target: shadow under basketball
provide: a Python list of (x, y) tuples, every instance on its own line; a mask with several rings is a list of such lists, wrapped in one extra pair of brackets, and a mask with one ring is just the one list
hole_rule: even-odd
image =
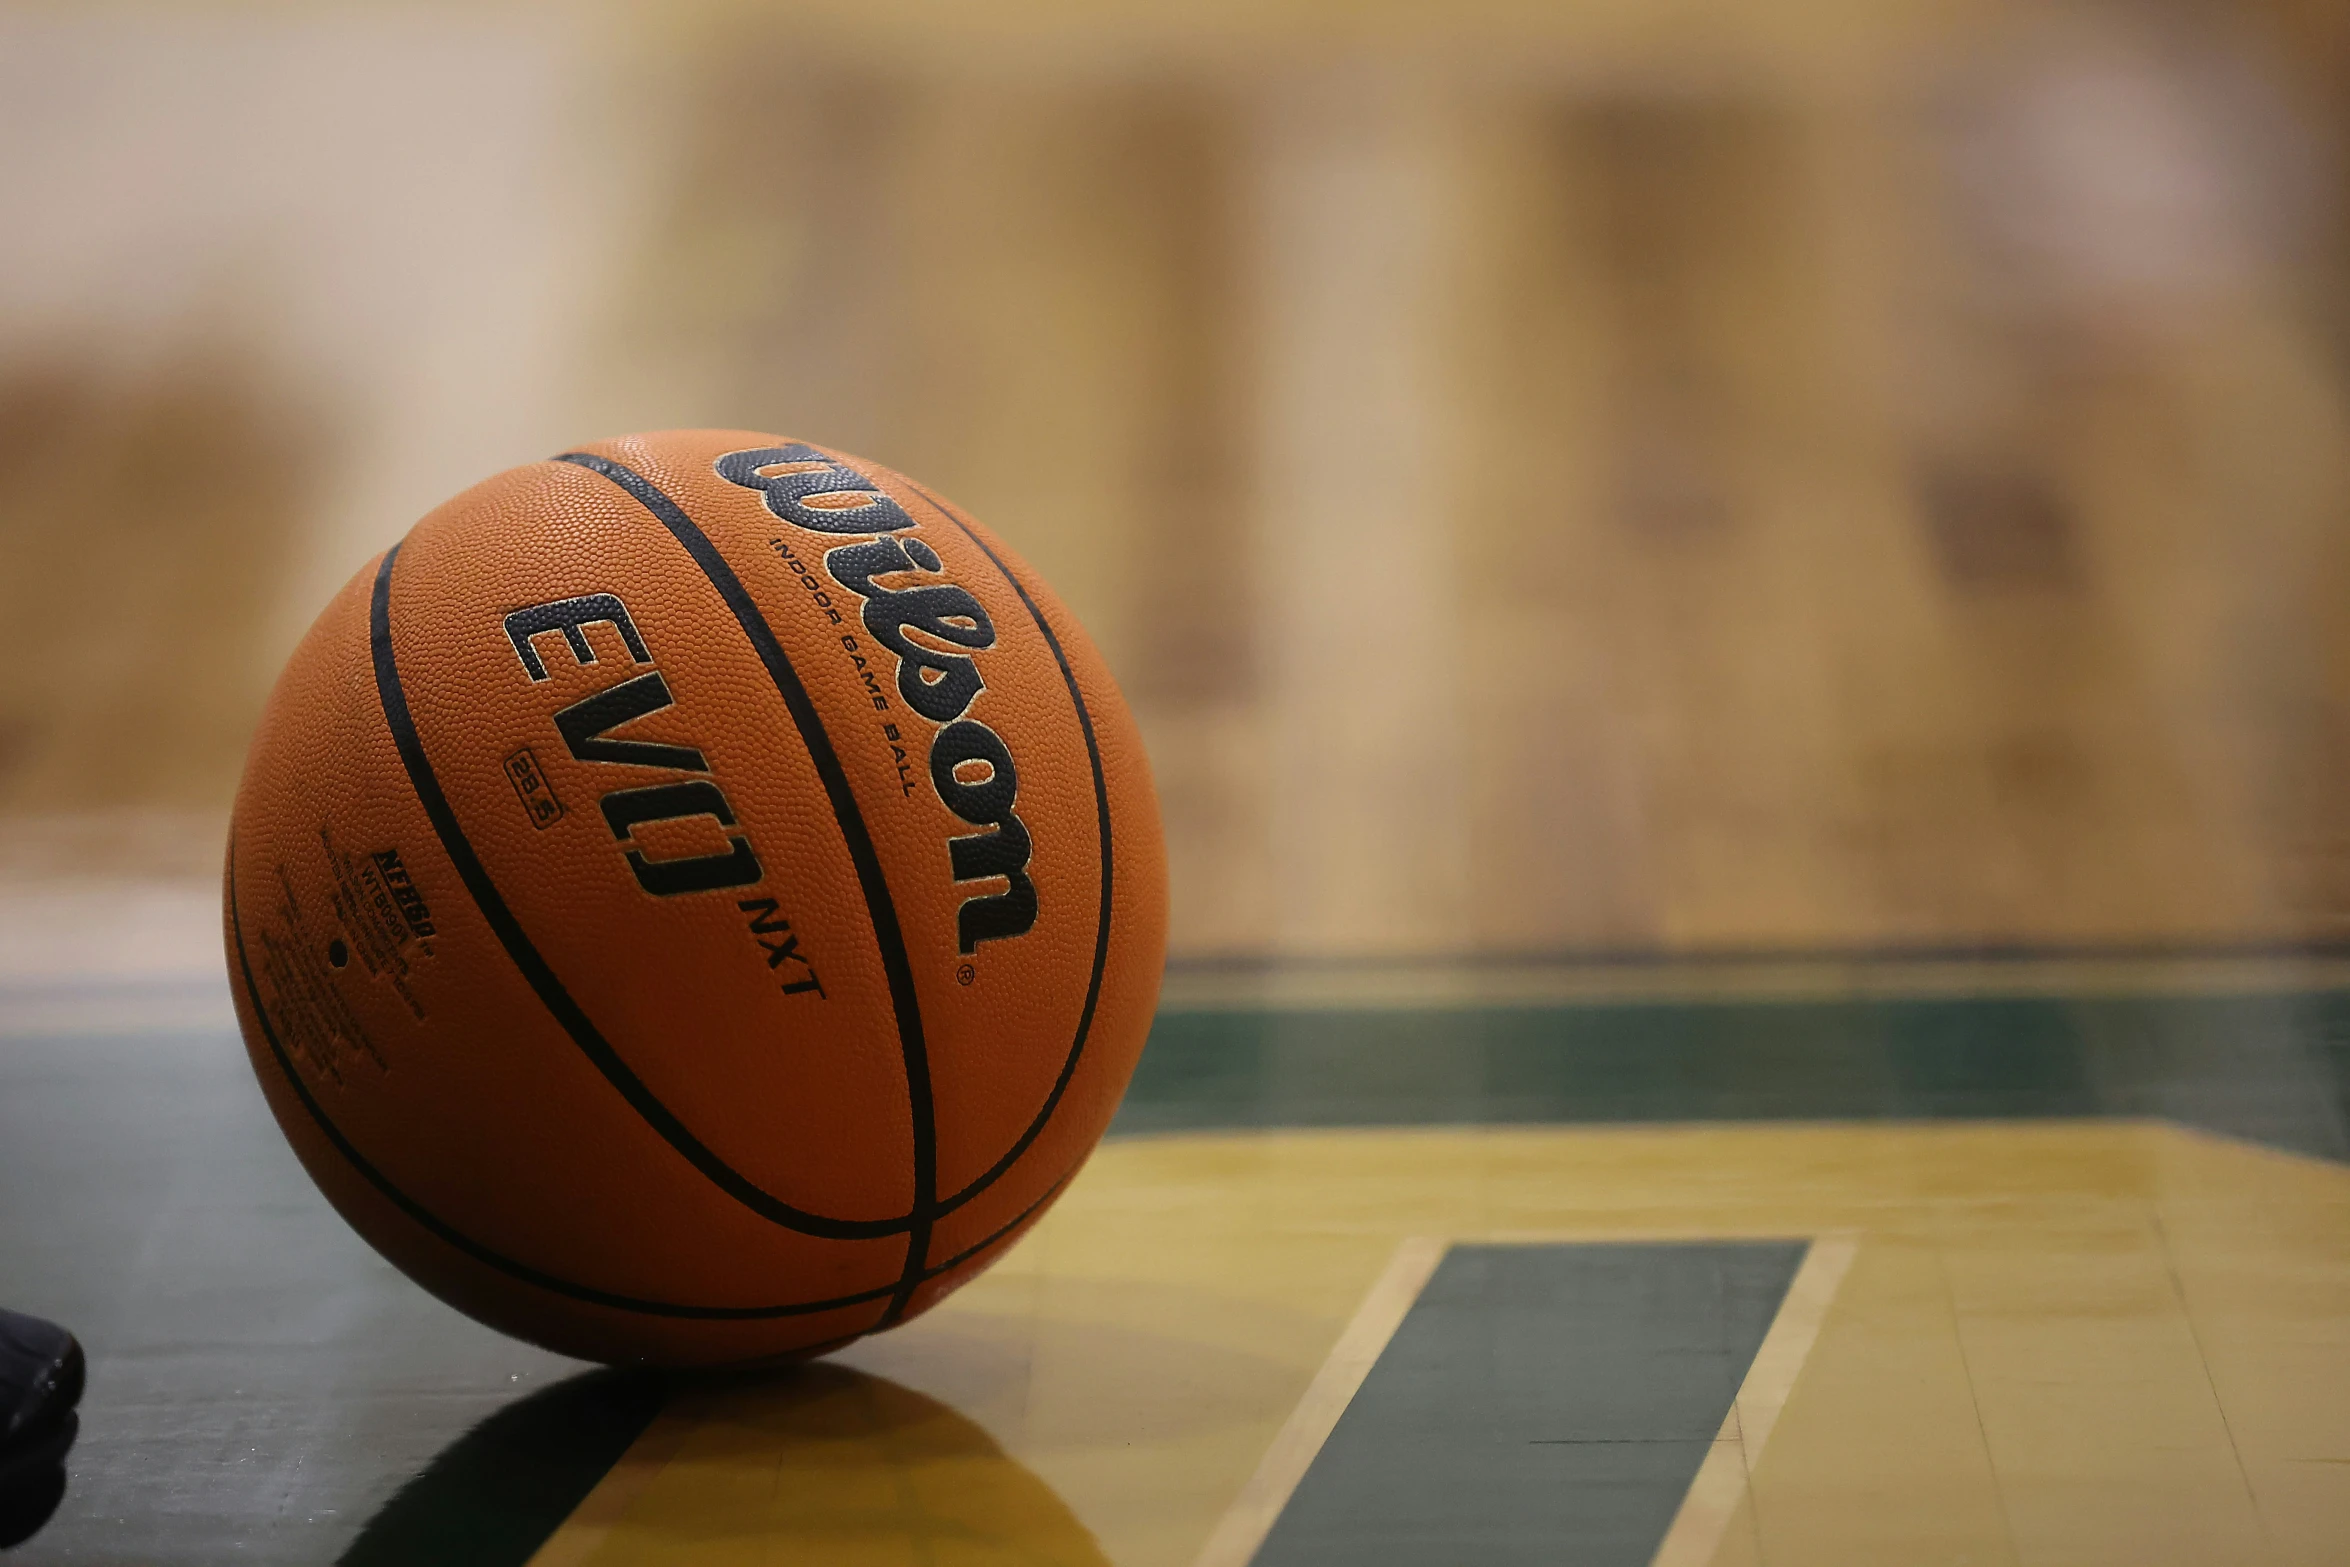
[(384, 1506), (340, 1560), (343, 1567), (427, 1560), (466, 1567), (518, 1567), (547, 1543), (659, 1414), (674, 1439), (652, 1443), (666, 1456), (623, 1503), (559, 1546), (564, 1562), (697, 1563), (738, 1560), (749, 1550), (765, 1561), (1029, 1563), (1076, 1567), (1107, 1563), (1092, 1535), (1054, 1491), (959, 1412), (893, 1382), (832, 1363), (752, 1375), (660, 1378), (613, 1372), (583, 1374), (507, 1407), (469, 1431)]
[(451, 1444), (375, 1513), (338, 1561), (341, 1567), (381, 1567), (427, 1561), (454, 1567), (512, 1567), (526, 1561), (587, 1496), (661, 1410), (666, 1392), (662, 1380), (653, 1374), (598, 1371), (568, 1379), (500, 1408)]
[(1094, 1537), (1053, 1490), (960, 1412), (892, 1381), (837, 1365), (818, 1363), (767, 1376), (682, 1383), (667, 1412), (687, 1428), (670, 1461), (648, 1480), (588, 1562), (695, 1563), (739, 1560), (747, 1549), (772, 1562), (1052, 1563), (1052, 1567), (1094, 1567), (1107, 1562)]

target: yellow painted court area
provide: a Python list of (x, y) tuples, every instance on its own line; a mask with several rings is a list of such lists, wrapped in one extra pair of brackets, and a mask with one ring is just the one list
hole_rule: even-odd
[(2049, 1123), (1912, 1126), (1713, 1125), (1645, 1129), (1364, 1131), (1170, 1136), (1108, 1145), (1049, 1219), (997, 1268), (928, 1318), (805, 1373), (684, 1393), (535, 1559), (539, 1564), (1034, 1563), (1193, 1567), (1378, 1286), (1408, 1243), (1815, 1237), (1849, 1248), (1848, 1265), (1806, 1304), (1807, 1264), (1659, 1561), (1718, 1563), (2315, 1564), (2350, 1560), (2339, 1522), (2350, 1515), (2350, 1170), (2155, 1123)]

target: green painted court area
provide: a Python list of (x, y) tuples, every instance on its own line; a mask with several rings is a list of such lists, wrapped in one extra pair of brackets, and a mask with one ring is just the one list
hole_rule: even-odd
[(1664, 1002), (1442, 1009), (1202, 1011), (1161, 1015), (1116, 1128), (1128, 1134), (1226, 1127), (1640, 1122), (1767, 1119), (1854, 1120), (2044, 1117), (2159, 1117), (2334, 1160), (2350, 1156), (2350, 991), (2277, 994), (1996, 996), (1853, 1000)]
[(1505, 1567), (1555, 1562), (1563, 1540), (1591, 1567), (1643, 1567), (1653, 1558), (1731, 1407), (1807, 1248), (1800, 1242), (1645, 1245), (1457, 1246), (1443, 1259), (1321, 1450), (1255, 1559), (1264, 1567), (1342, 1567), (1351, 1563), (1474, 1561)]
[[(591, 1370), (500, 1338), (443, 1308), (370, 1252), (319, 1198), (270, 1122), (233, 1031), (197, 1005), (194, 1025), (125, 1027), (43, 996), (39, 1023), (0, 1038), (0, 1299), (72, 1323), (93, 1356), (83, 1426), (62, 1511), (11, 1563), (458, 1563), (518, 1567), (555, 1538), (663, 1412), (711, 1387)], [(1588, 1001), (1535, 1006), (1171, 1011), (1161, 1017), (1113, 1138), (1160, 1145), (1318, 1127), (1564, 1128), (1662, 1124), (2162, 1121), (2336, 1164), (2350, 1152), (2350, 991)], [(1798, 1223), (1780, 1237), (1457, 1244), (1414, 1300), (1264, 1534), (1262, 1564), (1552, 1560), (1539, 1542), (1577, 1538), (1593, 1563), (1650, 1561), (1734, 1399), (1813, 1232)], [(566, 1560), (726, 1560), (612, 1536), (591, 1538)], [(1114, 1479), (1127, 1411), (1105, 1392), (1086, 1461)], [(1214, 1516), (1166, 1523), (1163, 1549), (1119, 1559), (1191, 1561)], [(1245, 1431), (1209, 1492), (1230, 1497), (1268, 1439)], [(1044, 1270), (1087, 1265), (1048, 1229), (1029, 1243)], [(776, 1560), (826, 1560), (823, 1549), (775, 1537)], [(1031, 1364), (1077, 1323), (1035, 1326)], [(753, 1391), (784, 1406), (798, 1395), (788, 1373)], [(1146, 1253), (1153, 1218), (1140, 1209), (1122, 1223)], [(999, 1545), (1018, 1556), (1018, 1510)], [(1267, 1343), (1301, 1334), (1266, 1318)]]

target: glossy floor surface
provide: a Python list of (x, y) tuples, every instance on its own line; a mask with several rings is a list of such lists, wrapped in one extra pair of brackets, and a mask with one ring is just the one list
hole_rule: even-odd
[(667, 1382), (595, 1372), (507, 1342), (451, 1314), (375, 1258), (319, 1200), (268, 1121), (216, 994), (201, 986), (0, 996), (0, 1297), (71, 1321), (93, 1352), (85, 1429), (59, 1516), (9, 1560), (29, 1563), (1238, 1563), (1651, 1562), (2315, 1563), (2350, 1560), (2350, 1000), (2323, 966), (2227, 958), (2077, 970), (2026, 962), (1914, 972), (1447, 976), (1407, 994), (1356, 983), (1352, 1009), (1291, 987), (1195, 979), (1175, 988), (1116, 1134), (1044, 1226), (930, 1318), (791, 1374)]

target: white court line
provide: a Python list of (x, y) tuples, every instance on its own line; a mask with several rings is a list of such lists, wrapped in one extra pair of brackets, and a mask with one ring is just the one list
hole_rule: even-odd
[(227, 981), (224, 976), (186, 980), (97, 982), (56, 986), (19, 986), (0, 978), (0, 1040), (84, 1036), (127, 1036), (234, 1033), (237, 1025)]
[(1354, 1396), (1451, 1245), (1446, 1239), (1419, 1237), (1403, 1240), (1250, 1478), (1195, 1560), (1194, 1567), (1247, 1567)]
[(1741, 1385), (1735, 1401), (1652, 1562), (1652, 1567), (1709, 1567), (1748, 1488), (1756, 1464), (1818, 1336), (1833, 1299), (1857, 1251), (1858, 1237), (1849, 1231), (1815, 1236)]
[(1792, 954), (1777, 958), (1499, 964), (1323, 965), (1300, 963), (1235, 973), (1175, 964), (1161, 987), (1161, 1011), (1170, 1013), (1508, 1007), (1627, 1003), (1681, 1003), (2009, 997), (2140, 996), (2295, 993), (2350, 985), (2350, 959), (2321, 954), (2044, 955), (2006, 959)]
[(48, 987), (211, 982), (226, 983), (218, 880), (91, 880), (16, 885), (0, 880), (0, 986)]

